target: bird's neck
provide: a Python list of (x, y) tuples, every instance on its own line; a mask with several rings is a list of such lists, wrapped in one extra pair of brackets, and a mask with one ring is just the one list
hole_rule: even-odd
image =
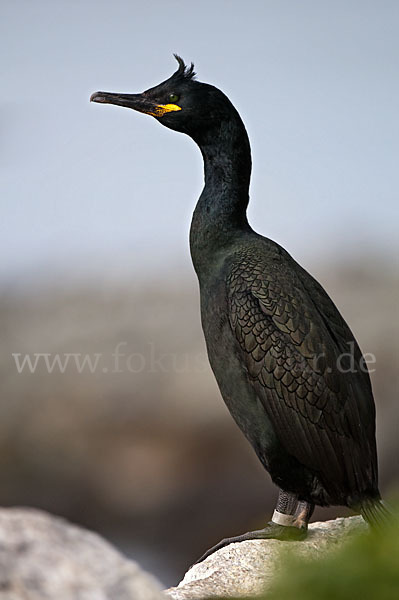
[(195, 140), (199, 146), (202, 153), (204, 164), (205, 185), (194, 212), (190, 232), (190, 246), (193, 263), (198, 275), (208, 270), (218, 253), (240, 236), (241, 232), (250, 230), (246, 215), (246, 211), (249, 199), (249, 187), (251, 171), (251, 154), (248, 136), (240, 117), (234, 108), (234, 113), (229, 121), (221, 122), (212, 130), (199, 134)]

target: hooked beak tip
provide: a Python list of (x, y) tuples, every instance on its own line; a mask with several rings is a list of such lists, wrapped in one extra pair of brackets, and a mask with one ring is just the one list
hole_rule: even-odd
[(104, 95), (100, 92), (96, 92), (90, 95), (90, 102), (98, 102), (100, 103), (105, 101)]

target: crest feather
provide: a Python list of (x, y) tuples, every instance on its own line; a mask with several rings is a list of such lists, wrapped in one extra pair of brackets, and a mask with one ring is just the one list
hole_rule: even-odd
[(194, 71), (194, 65), (193, 63), (188, 67), (184, 62), (182, 58), (176, 54), (172, 56), (174, 56), (177, 61), (179, 65), (178, 69), (173, 75), (174, 78), (182, 78), (188, 80), (195, 79), (196, 75)]

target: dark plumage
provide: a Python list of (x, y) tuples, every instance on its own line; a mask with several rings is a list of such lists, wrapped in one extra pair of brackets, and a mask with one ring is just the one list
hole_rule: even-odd
[(126, 95), (98, 92), (91, 97), (92, 101), (122, 105), (153, 115), (166, 127), (188, 134), (198, 144), (204, 158), (205, 185), (194, 212), (190, 235), (190, 245), (193, 263), (200, 283), (202, 323), (210, 362), (223, 397), (233, 417), (252, 445), (260, 460), (280, 489), (278, 504), (272, 520), (264, 529), (223, 541), (213, 549), (232, 541), (255, 538), (276, 537), (283, 539), (304, 537), (314, 505), (344, 505), (360, 510), (368, 521), (378, 521), (384, 513), (378, 489), (375, 435), (375, 411), (369, 375), (356, 340), (337, 308), (322, 287), (279, 245), (253, 231), (246, 218), (251, 167), (250, 147), (246, 131), (239, 115), (227, 97), (215, 87), (196, 81), (192, 64), (188, 69), (177, 56), (179, 67), (171, 78), (142, 94)]

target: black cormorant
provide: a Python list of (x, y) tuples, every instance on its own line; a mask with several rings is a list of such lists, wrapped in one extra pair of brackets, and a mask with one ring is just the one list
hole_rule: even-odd
[(118, 105), (151, 115), (168, 128), (187, 134), (199, 145), (204, 161), (205, 185), (193, 214), (190, 235), (191, 255), (200, 286), (202, 323), (210, 364), (227, 407), (280, 491), (274, 516), (264, 529), (223, 540), (202, 557), (233, 541), (270, 538), (285, 539), (303, 539), (315, 505), (344, 505), (357, 510), (371, 523), (381, 521), (386, 510), (381, 502), (378, 485), (375, 433), (375, 409), (368, 371), (354, 336), (333, 302), (319, 283), (296, 262), (281, 246), (253, 231), (247, 220), (251, 166), (250, 144), (243, 122), (231, 102), (219, 89), (196, 80), (193, 65), (187, 67), (177, 55), (178, 69), (168, 80), (140, 94), (96, 92), (91, 101)]

